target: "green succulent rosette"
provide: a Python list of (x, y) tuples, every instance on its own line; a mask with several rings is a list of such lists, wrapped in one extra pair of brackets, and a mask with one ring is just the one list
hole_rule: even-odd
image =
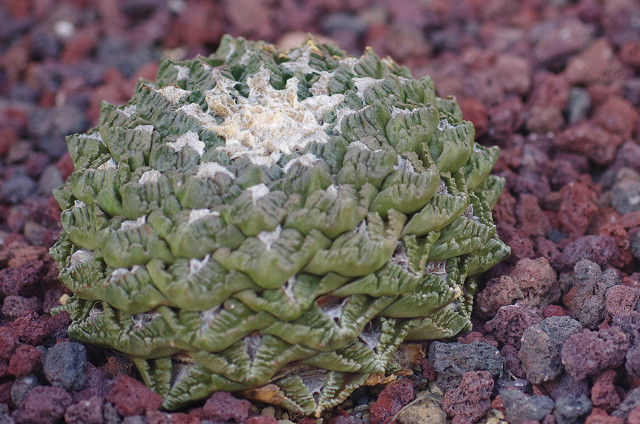
[(413, 79), (407, 69), (368, 50), (358, 59), (332, 46), (308, 41), (300, 47), (280, 53), (272, 44), (224, 37), (216, 54), (187, 61), (163, 60), (155, 83), (141, 80), (131, 101), (120, 108), (103, 102), (98, 128), (66, 139), (75, 171), (54, 194), (62, 209), (62, 234), (50, 253), (59, 265), (60, 279), (74, 294), (63, 307), (72, 316), (68, 334), (76, 340), (113, 349), (132, 356), (146, 384), (164, 397), (163, 408), (175, 409), (220, 390), (241, 391), (268, 385), (281, 391), (275, 402), (294, 412), (316, 414), (339, 403), (370, 376), (394, 370), (393, 355), (402, 341), (446, 338), (471, 328), (470, 317), (476, 276), (509, 255), (509, 248), (497, 238), (491, 214), (505, 181), (490, 174), (499, 150), (474, 144), (474, 126), (463, 118), (455, 99), (436, 97), (431, 77)]

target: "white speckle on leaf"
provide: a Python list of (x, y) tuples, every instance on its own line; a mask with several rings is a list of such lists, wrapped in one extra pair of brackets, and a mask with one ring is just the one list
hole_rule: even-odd
[(384, 80), (380, 79), (376, 79), (369, 77), (362, 77), (360, 78), (353, 78), (353, 83), (357, 90), (357, 95), (360, 99), (364, 101), (364, 95), (366, 90), (370, 87)]
[(262, 183), (250, 187), (245, 190), (251, 193), (253, 203), (256, 204), (257, 201), (268, 194), (270, 193), (269, 187)]
[(108, 161), (102, 164), (95, 169), (102, 171), (106, 171), (110, 169), (117, 169), (118, 167), (116, 163), (113, 159), (109, 159)]
[(176, 80), (181, 81), (181, 80), (185, 80), (189, 78), (190, 70), (188, 66), (173, 65), (175, 69), (176, 69), (178, 73), (176, 77)]
[(80, 249), (73, 253), (70, 258), (70, 269), (74, 269), (76, 267), (80, 264), (93, 260), (93, 251), (88, 250), (84, 249)]
[(192, 131), (188, 131), (188, 132), (180, 136), (175, 142), (170, 142), (166, 144), (175, 152), (182, 151), (186, 147), (193, 149), (200, 157), (203, 155), (205, 148), (205, 143), (199, 139), (198, 134)]
[(145, 132), (149, 134), (151, 134), (154, 130), (154, 126), (152, 125), (139, 125), (134, 128), (134, 130)]
[(196, 221), (210, 216), (220, 216), (219, 212), (215, 211), (211, 211), (210, 209), (194, 209), (190, 211), (188, 219), (188, 224), (191, 224)]
[(263, 231), (256, 236), (265, 246), (267, 250), (271, 250), (273, 245), (280, 237), (283, 228), (279, 225), (275, 230), (270, 232), (266, 231)]
[(142, 216), (135, 220), (127, 220), (122, 222), (120, 228), (121, 230), (125, 230), (137, 228), (142, 226), (146, 224), (146, 216)]
[(443, 131), (455, 128), (454, 124), (453, 126), (446, 118), (444, 119), (440, 119), (437, 127), (437, 131)]
[(137, 105), (133, 104), (132, 104), (125, 107), (120, 111), (128, 117), (131, 117), (133, 113), (135, 113), (137, 110)]
[(82, 208), (86, 207), (86, 204), (83, 202), (79, 200), (75, 200), (74, 203), (74, 207), (77, 208)]
[(198, 165), (198, 170), (195, 177), (201, 178), (210, 179), (214, 178), (217, 173), (220, 173), (228, 176), (232, 179), (235, 178), (234, 174), (222, 165), (215, 162), (209, 162)]
[(162, 174), (159, 171), (155, 170), (148, 170), (143, 173), (140, 178), (139, 183), (141, 184), (156, 183)]
[(182, 98), (191, 93), (190, 91), (186, 90), (180, 88), (175, 86), (170, 85), (154, 90), (159, 93), (168, 100), (173, 103), (178, 103)]
[(321, 159), (310, 153), (297, 157), (287, 162), (283, 168), (283, 172), (286, 174), (291, 167), (292, 166), (297, 163), (303, 166), (308, 167), (312, 167), (315, 162), (321, 161)]
[(207, 254), (204, 258), (199, 260), (200, 259), (193, 258), (189, 260), (189, 269), (188, 276), (191, 276), (195, 274), (200, 271), (203, 267), (207, 265), (210, 259), (211, 254)]

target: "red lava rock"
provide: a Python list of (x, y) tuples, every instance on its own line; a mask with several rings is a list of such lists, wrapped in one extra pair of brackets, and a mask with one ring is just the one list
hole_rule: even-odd
[(505, 92), (511, 92), (524, 95), (529, 91), (532, 83), (531, 68), (527, 60), (519, 56), (507, 54), (497, 56), (494, 66), (494, 71), (503, 77), (498, 81)]
[(401, 379), (386, 386), (380, 394), (375, 402), (369, 408), (371, 424), (387, 424), (391, 423), (393, 417), (402, 407), (410, 402), (414, 399), (414, 392), (413, 383), (407, 379)]
[(0, 403), (9, 404), (11, 400), (11, 389), (13, 385), (13, 381), (7, 381), (9, 382), (0, 383)]
[(610, 368), (594, 378), (594, 383), (591, 389), (591, 400), (594, 406), (600, 408), (604, 409), (610, 412), (621, 402), (621, 400), (613, 384), (617, 376), (616, 372)]
[(505, 359), (505, 364), (507, 368), (511, 373), (513, 375), (518, 378), (525, 378), (526, 376), (524, 371), (522, 368), (521, 362), (518, 356), (518, 350), (514, 346), (506, 345), (502, 348), (501, 352)]
[(500, 237), (511, 249), (511, 255), (508, 260), (511, 262), (515, 262), (521, 259), (534, 257), (534, 244), (524, 231), (509, 225), (499, 225), (497, 230)]
[(498, 342), (494, 338), (489, 335), (485, 335), (477, 331), (473, 331), (465, 335), (461, 336), (457, 338), (458, 343), (467, 344), (478, 342), (487, 344), (498, 348)]
[(561, 266), (561, 253), (557, 245), (553, 241), (548, 239), (544, 237), (536, 237), (534, 241), (535, 251), (537, 257), (541, 257), (547, 259), (550, 264), (555, 268)]
[(66, 410), (65, 415), (64, 413), (65, 422), (69, 424), (103, 424), (103, 400), (99, 397), (95, 396), (85, 400), (81, 401), (70, 406)]
[(624, 268), (633, 261), (633, 256), (630, 247), (632, 246), (629, 242), (629, 235), (622, 225), (615, 223), (608, 223), (600, 226), (598, 229), (598, 235), (609, 236), (614, 238), (618, 252), (618, 256), (612, 261), (612, 265), (618, 268)]
[(486, 288), (479, 293), (476, 300), (479, 310), (487, 316), (494, 316), (500, 307), (511, 304), (518, 300), (518, 305), (526, 305), (534, 308), (545, 307), (550, 303), (559, 299), (560, 291), (555, 273), (545, 258), (536, 259), (520, 259), (509, 275), (504, 275), (499, 278), (495, 278), (489, 281)]
[(46, 424), (56, 424), (64, 415), (66, 410), (72, 403), (71, 396), (64, 389), (57, 387), (38, 386), (32, 389), (20, 405), (14, 417), (16, 424), (29, 424), (33, 423)]
[(121, 373), (117, 378), (113, 387), (106, 396), (105, 400), (112, 403), (120, 415), (124, 417), (138, 415), (143, 415), (146, 411), (158, 409), (162, 402), (162, 397), (148, 388), (142, 382)]
[[(255, 416), (248, 418), (245, 424), (278, 424), (278, 420), (277, 420), (273, 417), (265, 415), (257, 415), (259, 416)], [(302, 420), (297, 423), (302, 423)], [(313, 422), (315, 423), (315, 419)]]
[(114, 385), (114, 381), (109, 379), (106, 373), (89, 362), (86, 368), (86, 387), (80, 391), (73, 394), (73, 398), (74, 402), (79, 402), (96, 396), (102, 399), (104, 398)]
[(7, 296), (16, 295), (29, 296), (35, 294), (36, 287), (41, 277), (44, 266), (43, 262), (37, 260), (36, 262), (16, 268), (6, 268), (0, 271), (0, 290)]
[(42, 308), (42, 303), (38, 297), (8, 296), (3, 300), (2, 312), (5, 316), (13, 318), (18, 317), (30, 312), (39, 312)]
[(8, 325), (0, 327), (0, 360), (6, 360), (10, 359), (17, 345), (19, 336), (15, 329)]
[(541, 63), (552, 64), (558, 62), (562, 63), (565, 58), (583, 49), (591, 42), (591, 38), (594, 31), (593, 27), (584, 23), (579, 19), (573, 18), (560, 18), (552, 20), (543, 20), (532, 28), (531, 32), (535, 46), (534, 51), (535, 56)]
[(524, 193), (520, 195), (516, 210), (519, 226), (522, 230), (531, 235), (541, 236), (545, 235), (547, 231), (551, 229), (551, 223), (548, 217), (541, 209), (535, 196)]
[(583, 183), (577, 182), (564, 186), (561, 191), (561, 201), (557, 216), (562, 230), (569, 234), (570, 239), (575, 239), (583, 235), (586, 231), (596, 214), (598, 209), (594, 202), (596, 194)]
[(68, 153), (65, 153), (56, 163), (56, 167), (57, 167), (63, 179), (67, 180), (66, 179), (73, 173), (74, 169), (73, 163)]
[(640, 42), (635, 41), (629, 41), (622, 46), (619, 53), (619, 56), (622, 62), (628, 65), (633, 67), (640, 68)]
[(585, 419), (585, 424), (624, 424), (624, 419), (617, 417), (613, 417), (608, 415), (606, 411), (598, 408), (594, 408), (589, 416)]
[(514, 346), (516, 349), (520, 349), (521, 338), (526, 328), (533, 324), (539, 323), (543, 318), (538, 311), (527, 307), (516, 305), (510, 305), (506, 306), (502, 306), (497, 312), (496, 316), (485, 324), (485, 329), (491, 332), (496, 339), (502, 343)]
[(625, 141), (631, 138), (638, 124), (638, 113), (630, 102), (620, 97), (614, 97), (607, 100), (596, 108), (593, 117), (594, 122), (595, 122), (607, 131), (621, 136)]
[(609, 164), (614, 160), (617, 150), (625, 140), (619, 135), (611, 133), (589, 121), (581, 121), (573, 124), (558, 135), (557, 142), (558, 148), (565, 150), (584, 154), (597, 165), (605, 165)]
[(249, 416), (251, 406), (250, 402), (244, 399), (238, 399), (227, 392), (214, 392), (204, 405), (203, 410), (204, 417), (214, 420), (229, 421), (233, 421), (237, 423), (243, 423)]
[(625, 228), (631, 228), (635, 227), (640, 226), (640, 210), (639, 210), (627, 213), (620, 218), (619, 223), (619, 224)]
[(314, 418), (307, 416), (308, 417), (303, 417), (298, 424), (315, 424), (315, 420), (316, 421)]
[(561, 258), (562, 263), (567, 267), (571, 267), (581, 259), (587, 259), (601, 266), (605, 266), (618, 255), (618, 250), (613, 237), (605, 236), (596, 236), (591, 235), (582, 237), (567, 245), (564, 249)]
[(607, 368), (614, 368), (620, 365), (624, 362), (625, 354), (629, 346), (629, 340), (627, 335), (617, 327), (610, 327), (596, 332), (585, 329), (580, 333), (575, 334), (569, 337), (563, 345), (561, 353), (562, 361), (567, 372), (577, 379), (581, 380), (589, 376), (595, 375)]
[(27, 345), (20, 345), (15, 351), (9, 362), (8, 373), (18, 378), (23, 377), (36, 372), (42, 367), (42, 355), (39, 349), (33, 346)]
[(520, 97), (513, 96), (508, 98), (489, 109), (488, 114), (489, 121), (488, 126), (488, 134), (493, 138), (497, 140), (505, 140), (522, 125), (522, 113), (524, 106)]
[(470, 371), (465, 373), (459, 386), (445, 393), (443, 401), (443, 408), (447, 415), (454, 418), (461, 416), (471, 422), (475, 422), (489, 410), (491, 402), (490, 397), (494, 384), (492, 377), (487, 371)]
[(162, 411), (154, 410), (147, 412), (144, 418), (147, 424), (172, 424), (172, 416)]
[(604, 7), (602, 21), (607, 37), (616, 45), (621, 45), (627, 42), (637, 40), (637, 22), (640, 17), (640, 6), (634, 0), (610, 0), (602, 4)]
[(568, 311), (567, 311), (562, 307), (558, 305), (548, 305), (542, 312), (544, 317), (547, 318), (553, 316), (569, 316)]
[(607, 290), (605, 296), (605, 304), (607, 312), (611, 315), (628, 315), (635, 309), (640, 298), (640, 289), (623, 285), (615, 285)]
[(435, 370), (427, 358), (422, 358), (421, 363), (423, 377), (429, 381), (434, 381), (436, 378), (436, 372)]
[(481, 101), (475, 98), (465, 98), (460, 101), (459, 105), (463, 113), (464, 119), (471, 121), (474, 125), (476, 139), (487, 133), (488, 121), (487, 110)]
[(607, 83), (618, 77), (622, 71), (622, 65), (614, 55), (613, 49), (606, 39), (601, 38), (590, 45), (586, 50), (570, 59), (564, 73), (567, 79), (572, 85), (596, 83), (596, 82)]
[(495, 222), (504, 225), (516, 226), (515, 212), (516, 200), (509, 192), (505, 190), (503, 194), (498, 201), (492, 212)]

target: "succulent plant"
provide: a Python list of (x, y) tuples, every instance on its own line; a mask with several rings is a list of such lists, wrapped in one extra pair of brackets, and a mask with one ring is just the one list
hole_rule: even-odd
[(407, 68), (377, 57), (370, 48), (358, 59), (332, 46), (308, 41), (299, 48), (280, 52), (271, 44), (224, 37), (216, 54), (187, 61), (163, 60), (155, 83), (141, 80), (131, 101), (120, 108), (103, 102), (98, 128), (66, 139), (75, 171), (54, 194), (62, 209), (62, 234), (50, 253), (59, 264), (61, 282), (74, 293), (62, 308), (71, 314), (70, 336), (77, 340), (114, 349), (132, 357), (146, 384), (164, 397), (163, 407), (172, 410), (217, 391), (239, 391), (265, 387), (278, 394), (267, 399), (298, 413), (318, 413), (341, 402), (370, 376), (394, 371), (393, 355), (402, 341), (446, 338), (468, 329), (477, 275), (509, 255), (509, 248), (497, 238), (491, 213), (505, 182), (490, 174), (499, 150), (475, 144), (473, 124), (464, 120), (455, 99), (436, 97), (431, 77), (413, 79)]

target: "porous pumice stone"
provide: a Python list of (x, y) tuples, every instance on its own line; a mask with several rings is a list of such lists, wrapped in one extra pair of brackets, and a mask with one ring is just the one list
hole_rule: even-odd
[(62, 209), (62, 234), (50, 254), (59, 264), (61, 282), (74, 293), (62, 308), (72, 316), (68, 332), (73, 339), (130, 354), (146, 384), (164, 397), (163, 408), (173, 410), (218, 391), (243, 391), (301, 414), (317, 414), (341, 402), (371, 375), (394, 372), (393, 355), (401, 341), (446, 338), (471, 328), (470, 317), (476, 276), (509, 255), (509, 248), (497, 238), (491, 211), (503, 188), (503, 180), (490, 174), (499, 150), (474, 144), (474, 126), (463, 118), (455, 99), (436, 97), (431, 77), (413, 79), (407, 69), (368, 50), (358, 59), (333, 46), (316, 44), (310, 39), (300, 48), (279, 52), (273, 45), (226, 36), (215, 54), (186, 61), (163, 60), (155, 83), (141, 80), (131, 101), (120, 107), (103, 102), (98, 128), (66, 139), (75, 171), (54, 194)]

